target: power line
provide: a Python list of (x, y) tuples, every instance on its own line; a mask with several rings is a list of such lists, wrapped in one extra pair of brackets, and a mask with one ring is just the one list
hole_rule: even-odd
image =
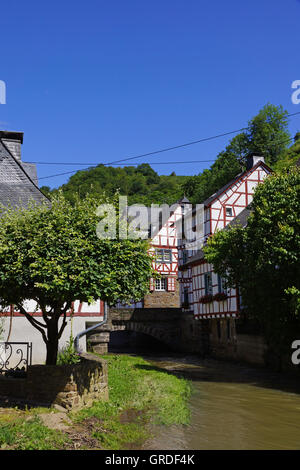
[[(121, 159), (110, 162), (93, 164), (83, 169), (85, 171), (90, 169), (99, 165), (109, 166), (140, 158), (152, 155), (154, 155), (173, 150), (189, 146), (208, 141), (233, 134), (248, 129), (245, 127), (240, 129), (204, 138), (194, 141), (189, 142), (175, 146), (164, 148), (159, 150)], [(51, 178), (75, 173), (80, 170), (72, 170), (74, 171), (65, 172), (47, 176), (39, 178), (39, 180)], [(300, 111), (293, 113), (287, 114), (286, 117), (291, 117), (300, 114)], [(214, 160), (201, 160), (199, 161), (194, 161), (191, 163), (195, 163), (211, 161), (216, 161)], [(43, 162), (27, 162), (32, 163), (40, 164)], [(167, 164), (175, 164), (179, 162), (171, 162)], [(82, 163), (76, 164), (77, 165), (83, 165)], [(154, 162), (150, 162), (153, 166)], [(182, 163), (188, 163), (187, 161)], [(293, 139), (290, 138), (289, 141)]]
[[(186, 161), (182, 161), (176, 162), (178, 161), (166, 162), (152, 162), (148, 163), (152, 165), (164, 165), (173, 164), (171, 165), (178, 164), (201, 163), (204, 162), (213, 162), (216, 160), (214, 159), (210, 159), (208, 160), (200, 160)], [(92, 168), (97, 168), (95, 167), (102, 165), (98, 164), (92, 167), (85, 168), (82, 170), (75, 170), (71, 172), (60, 173), (55, 175), (52, 175), (44, 177), (40, 177), (39, 180), (44, 179), (52, 178), (52, 177), (64, 175), (72, 173), (76, 173), (79, 171), (86, 171)], [(137, 166), (148, 162), (144, 162), (140, 163), (136, 163), (128, 164), (129, 165), (123, 164), (126, 166)], [(106, 163), (108, 164), (102, 164), (103, 165), (107, 165), (111, 166), (116, 164)]]
[[(156, 165), (180, 163), (191, 163), (208, 162), (215, 161), (215, 159), (209, 159), (207, 160), (202, 160), (182, 161), (162, 162), (141, 162), (129, 164), (128, 166), (134, 166), (144, 164)], [(69, 165), (73, 166), (80, 165), (85, 165), (88, 163), (79, 163), (73, 162), (75, 163), (57, 163), (57, 165)], [(93, 167), (104, 165), (105, 164), (99, 163), (97, 164), (90, 164), (92, 168)], [(45, 162), (41, 162), (40, 164), (50, 165), (55, 163)], [(38, 162), (22, 162), (25, 163), (33, 163), (38, 164)], [(119, 165), (116, 163), (112, 164), (109, 165)], [(127, 165), (128, 164), (124, 163), (123, 164), (127, 166)]]
[[(124, 165), (129, 166), (137, 166), (143, 163), (147, 163), (153, 166), (155, 165), (180, 164), (200, 163), (207, 162), (214, 162), (217, 160), (215, 159), (211, 159), (207, 160), (201, 160), (185, 161), (157, 162), (140, 162), (135, 164), (131, 164), (127, 165), (124, 162)], [(39, 178), (40, 179), (38, 180), (51, 178), (56, 176), (60, 176), (72, 173), (76, 173), (79, 171), (86, 171), (92, 168), (94, 168), (100, 165), (104, 165), (102, 166), (109, 165), (116, 165), (116, 163), (107, 163), (105, 164), (99, 164), (85, 168), (82, 170), (74, 170), (70, 172), (66, 172)], [(270, 145), (279, 145), (290, 142), (294, 139), (290, 138), (288, 139), (283, 140), (285, 141), (278, 142), (274, 142)]]
[[(175, 146), (162, 149), (155, 151), (137, 155), (135, 156), (109, 162), (105, 163), (100, 163), (94, 164), (88, 167), (84, 168), (84, 170), (89, 170), (89, 169), (102, 164), (103, 165), (108, 166), (143, 157), (161, 153), (188, 146), (198, 144), (198, 143), (207, 141), (239, 132), (247, 128), (242, 128), (237, 130), (202, 139), (182, 144)], [(39, 178), (40, 179), (46, 179), (59, 176), (76, 173), (79, 170), (73, 170), (75, 171), (65, 172), (61, 173)], [(32, 163), (39, 163), (37, 162), (29, 162)]]

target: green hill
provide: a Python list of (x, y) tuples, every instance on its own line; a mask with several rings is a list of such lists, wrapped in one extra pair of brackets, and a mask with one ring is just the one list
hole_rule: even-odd
[(291, 167), (296, 165), (297, 162), (300, 161), (300, 132), (299, 132), (295, 135), (294, 140), (294, 144), (287, 150), (282, 159), (277, 162), (274, 166), (274, 170), (276, 171), (280, 171)]
[[(288, 168), (296, 163), (300, 157), (300, 131), (296, 134), (293, 145), (289, 147), (290, 135), (288, 129), (288, 112), (281, 107), (267, 103), (249, 123), (246, 130), (232, 138), (224, 150), (219, 153), (215, 161), (211, 167), (194, 176), (177, 176), (174, 171), (169, 175), (158, 175), (147, 162), (134, 167), (112, 167), (101, 164), (96, 167), (76, 173), (60, 188), (71, 202), (78, 195), (83, 198), (87, 193), (94, 194), (105, 194), (112, 197), (117, 190), (122, 195), (128, 195), (128, 204), (141, 203), (146, 205), (166, 203), (170, 205), (185, 195), (194, 203), (200, 203), (227, 183), (246, 168), (246, 156), (252, 152), (264, 156), (267, 164), (276, 171)], [(44, 186), (40, 189), (47, 195), (55, 193), (57, 189), (51, 191), (49, 187)]]
[[(160, 175), (152, 169), (149, 164), (141, 164), (135, 168), (130, 166), (122, 168), (101, 165), (84, 171), (79, 171), (70, 178), (68, 182), (60, 187), (67, 199), (72, 200), (78, 195), (83, 198), (87, 193), (94, 194), (101, 194), (114, 195), (117, 190), (122, 195), (128, 195), (128, 204), (141, 203), (148, 206), (152, 203), (159, 204), (172, 204), (183, 195), (183, 191), (182, 186), (188, 178), (187, 176), (178, 176), (173, 172), (169, 175)], [(55, 193), (57, 190), (50, 191), (49, 187), (44, 186), (40, 189), (46, 194)]]

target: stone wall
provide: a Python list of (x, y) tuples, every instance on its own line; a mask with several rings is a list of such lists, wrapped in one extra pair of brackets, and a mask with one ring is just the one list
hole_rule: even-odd
[[(145, 308), (127, 309), (109, 308), (108, 321), (103, 325), (92, 331), (88, 335), (88, 339), (89, 347), (95, 352), (103, 353), (107, 351), (110, 333), (116, 331), (132, 331), (138, 333), (142, 333), (151, 336), (165, 344), (172, 349), (179, 352), (195, 353), (203, 355), (207, 352), (208, 347), (207, 340), (207, 322), (203, 321), (195, 321), (194, 316), (191, 312), (184, 312), (179, 308)], [(91, 323), (86, 326), (92, 326)]]
[(204, 355), (208, 352), (208, 345), (206, 340), (207, 338), (206, 330), (207, 324), (205, 321), (196, 321), (192, 312), (186, 312), (181, 315), (179, 322), (180, 332), (180, 343), (178, 349), (181, 352), (194, 353)]
[(209, 351), (212, 356), (217, 358), (234, 360), (246, 362), (255, 365), (265, 365), (265, 358), (266, 346), (262, 337), (254, 334), (245, 334), (237, 333), (236, 330), (235, 320), (231, 318), (231, 319), (210, 320), (209, 343)]
[(175, 292), (167, 291), (154, 291), (144, 296), (144, 308), (179, 308), (180, 305), (179, 283), (176, 279), (175, 284)]
[(265, 358), (266, 346), (264, 340), (261, 336), (255, 335), (237, 334), (237, 359), (245, 361), (257, 365), (265, 365)]
[(34, 403), (48, 406), (56, 404), (68, 409), (79, 409), (85, 406), (89, 406), (95, 401), (108, 400), (108, 381), (107, 364), (104, 360), (89, 354), (83, 354), (81, 363), (72, 365), (51, 366), (41, 365), (33, 365), (28, 367), (27, 377), (23, 379), (19, 378), (8, 378), (4, 377), (0, 378), (0, 396), (8, 396), (11, 400), (20, 399), (27, 403)]

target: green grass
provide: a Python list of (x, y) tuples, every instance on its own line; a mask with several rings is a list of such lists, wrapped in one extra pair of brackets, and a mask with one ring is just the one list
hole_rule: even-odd
[(190, 415), (187, 403), (190, 395), (190, 386), (188, 382), (173, 375), (167, 371), (154, 366), (140, 357), (134, 357), (122, 355), (101, 356), (108, 361), (109, 379), (109, 402), (96, 402), (92, 407), (83, 410), (73, 415), (74, 422), (82, 422), (89, 418), (97, 418), (101, 424), (100, 429), (95, 430), (94, 435), (99, 441), (102, 448), (115, 450), (130, 448), (130, 446), (139, 446), (149, 435), (149, 423), (159, 425), (188, 424)]
[(18, 450), (48, 450), (62, 449), (67, 440), (67, 438), (60, 432), (52, 430), (43, 425), (39, 417), (35, 415), (24, 421), (24, 418), (18, 418), (12, 422), (4, 424), (0, 422), (0, 449), (11, 448)]
[[(83, 438), (83, 448), (97, 448), (117, 450), (140, 448), (149, 435), (153, 425), (188, 424), (190, 415), (188, 407), (188, 401), (190, 394), (190, 383), (177, 377), (165, 370), (154, 366), (142, 358), (122, 355), (101, 356), (108, 361), (109, 402), (95, 402), (92, 406), (70, 414), (74, 424), (69, 429), (80, 435), (93, 438), (87, 443)], [(46, 408), (39, 408), (27, 410), (20, 410), (16, 408), (0, 409), (0, 449), (31, 450), (49, 450), (70, 448), (72, 444), (67, 434), (51, 429), (44, 425), (39, 416), (41, 413), (54, 411)]]

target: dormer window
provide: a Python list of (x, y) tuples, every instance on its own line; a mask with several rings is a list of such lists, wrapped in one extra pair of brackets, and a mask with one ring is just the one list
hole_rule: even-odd
[(232, 212), (232, 207), (227, 207), (225, 208), (226, 212), (226, 216), (228, 217), (232, 217), (233, 213)]

